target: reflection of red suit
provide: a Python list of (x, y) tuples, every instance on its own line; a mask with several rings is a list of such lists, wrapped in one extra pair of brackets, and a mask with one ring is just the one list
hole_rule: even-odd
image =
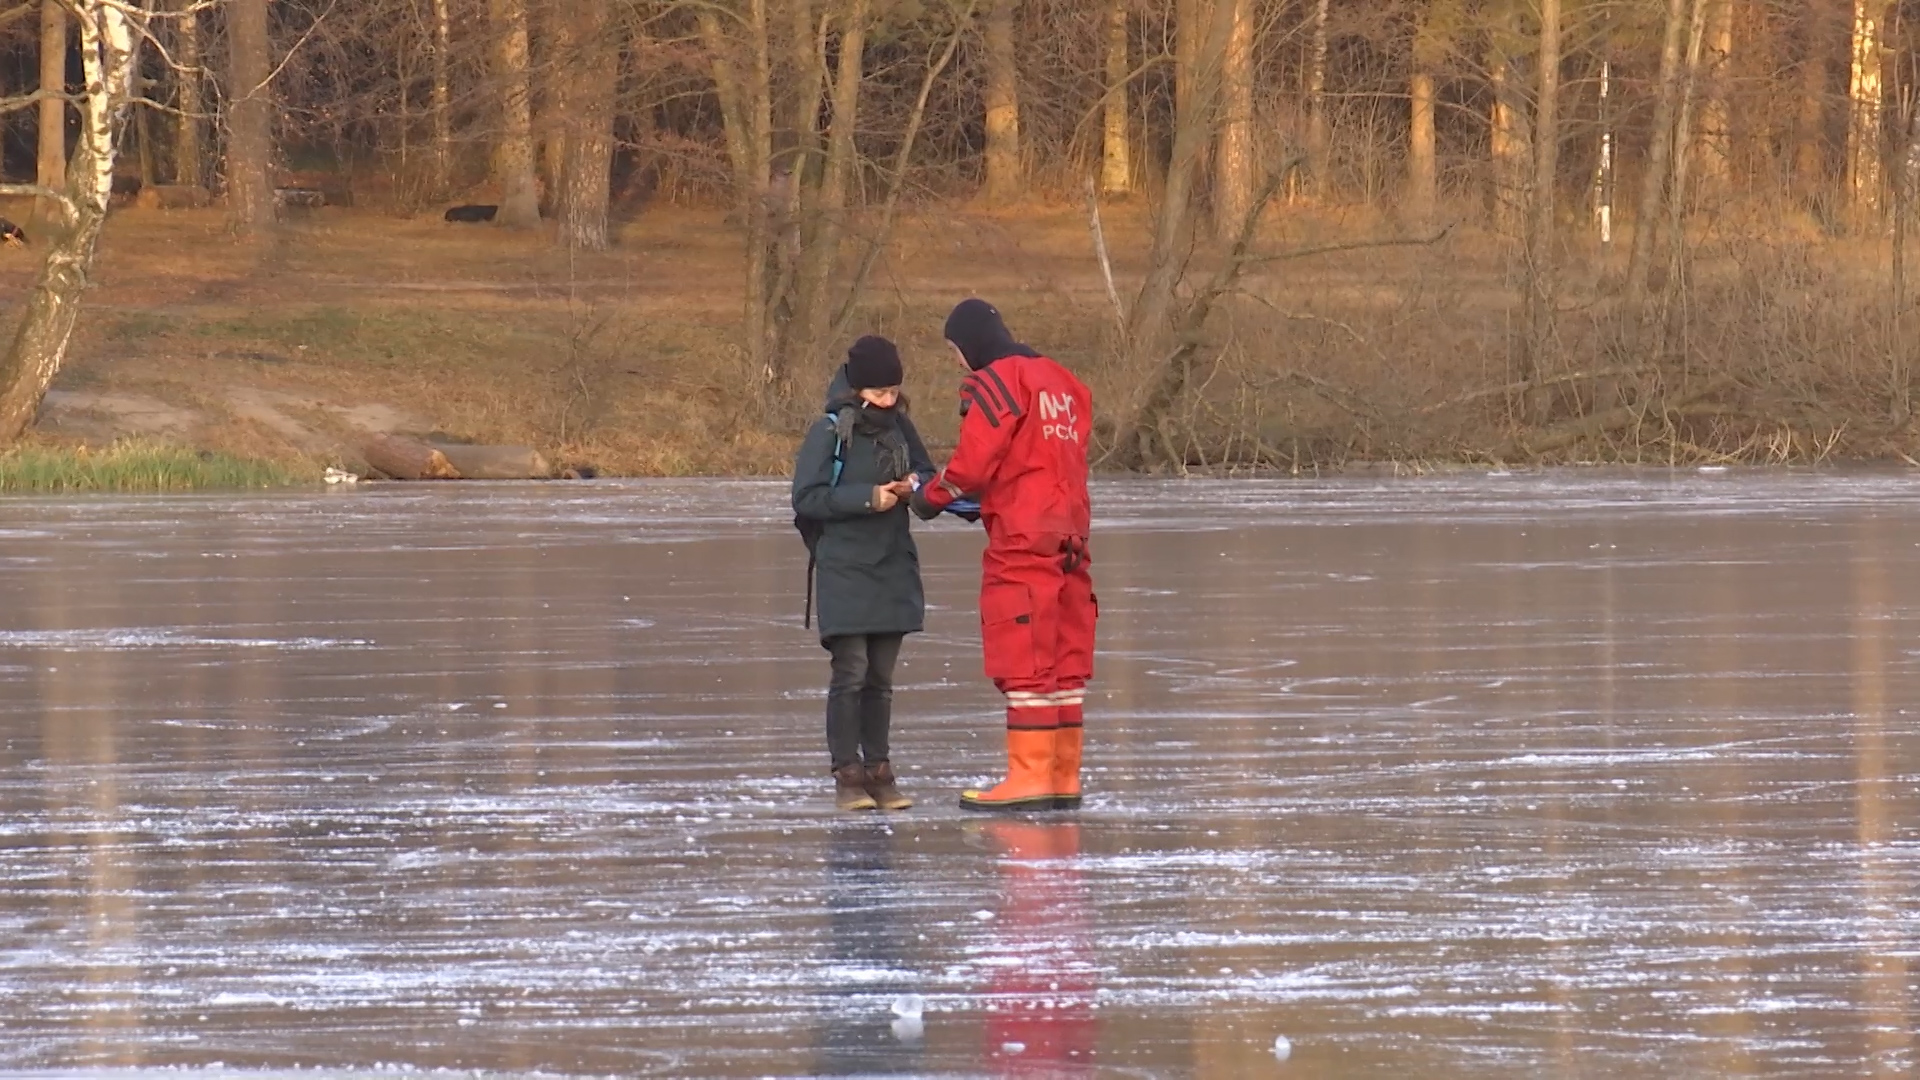
[(1063, 366), (1045, 357), (1015, 355), (999, 359), (971, 375), (961, 389), (965, 411), (956, 453), (928, 490), (927, 501), (940, 508), (964, 493), (978, 498), (987, 534), (980, 605), (986, 673), (1007, 697), (1010, 729), (1048, 730), (1081, 726), (1084, 688), (1091, 677), (1097, 604), (1089, 571), (1090, 504), (1087, 484), (1092, 402), (1089, 389)]
[(1044, 825), (1002, 820), (994, 822), (990, 832), (1001, 855), (1000, 873), (1003, 896), (994, 926), (997, 966), (990, 990), (995, 1007), (986, 1024), (987, 1055), (999, 1075), (1092, 1075), (1099, 1025), (1092, 1008), (1096, 985), (1087, 943), (1089, 931), (1086, 895), (1078, 869), (1067, 861), (1080, 853), (1077, 824)]

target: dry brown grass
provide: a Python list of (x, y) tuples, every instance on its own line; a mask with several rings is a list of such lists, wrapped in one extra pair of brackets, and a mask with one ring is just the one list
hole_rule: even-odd
[[(278, 245), (262, 254), (227, 239), (217, 211), (119, 211), (110, 223), (81, 331), (57, 388), (149, 395), (204, 415), (191, 440), (207, 449), (308, 462), (328, 455), (234, 411), (233, 388), (268, 390), (330, 403), (301, 422), (348, 442), (337, 406), (384, 402), (416, 416), (422, 433), (538, 446), (552, 458), (630, 475), (777, 474), (785, 470), (812, 396), (775, 424), (758, 407), (738, 344), (740, 239), (717, 212), (660, 209), (624, 226), (614, 252), (570, 257), (543, 237), (326, 209), (287, 224)], [(1545, 460), (1783, 460), (1915, 453), (1912, 431), (1889, 422), (1891, 356), (1914, 343), (1892, 330), (1883, 248), (1827, 242), (1813, 228), (1756, 230), (1723, 222), (1699, 236), (1699, 265), (1661, 341), (1628, 356), (1607, 283), (1610, 270), (1589, 248), (1569, 246), (1552, 374), (1632, 368), (1634, 376), (1566, 382), (1542, 425), (1523, 423), (1512, 396), (1490, 391), (1516, 379), (1517, 254), (1499, 239), (1467, 231), (1435, 247), (1347, 253), (1268, 265), (1214, 318), (1181, 413), (1187, 446), (1173, 466), (1333, 467), (1358, 460), (1431, 461), (1527, 458), (1531, 441), (1588, 415), (1625, 408), (1633, 419), (1538, 456)], [(937, 445), (953, 438), (955, 371), (939, 337), (949, 305), (970, 294), (992, 298), (1019, 334), (1080, 370), (1094, 388), (1105, 428), (1124, 408), (1140, 375), (1116, 365), (1112, 316), (1078, 208), (1034, 208), (994, 215), (931, 206), (904, 218), (867, 299), (866, 330), (900, 341), (920, 422)], [(1392, 234), (1401, 227), (1377, 214), (1279, 209), (1262, 246), (1273, 249)], [(1123, 293), (1140, 274), (1147, 240), (1138, 206), (1108, 207), (1107, 231)], [(31, 250), (0, 253), (0, 304), (15, 305), (35, 269)], [(1720, 374), (1732, 382), (1706, 400), (1669, 408), (1680, 388)], [(800, 384), (823, 381), (835, 360), (823, 355)]]

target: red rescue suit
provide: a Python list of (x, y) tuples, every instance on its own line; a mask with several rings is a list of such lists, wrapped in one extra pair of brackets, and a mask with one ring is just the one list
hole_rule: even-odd
[[(1000, 358), (969, 376), (961, 388), (964, 414), (957, 451), (927, 490), (927, 502), (941, 508), (963, 495), (977, 499), (987, 534), (980, 605), (986, 674), (1007, 697), (1009, 731), (1080, 728), (1084, 688), (1092, 676), (1097, 604), (1090, 575), (1088, 466), (1092, 405), (1090, 390), (1063, 366), (1046, 357), (1014, 355)], [(1072, 798), (1078, 798), (1076, 751)]]

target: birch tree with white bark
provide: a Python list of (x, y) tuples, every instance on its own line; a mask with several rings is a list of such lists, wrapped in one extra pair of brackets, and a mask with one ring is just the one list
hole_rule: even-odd
[(31, 195), (54, 207), (42, 239), (44, 258), (4, 354), (0, 354), (0, 446), (17, 441), (34, 420), (46, 392), (66, 357), (95, 264), (98, 242), (107, 218), (117, 149), (136, 91), (137, 45), (146, 31), (147, 9), (126, 0), (63, 0), (79, 39), (84, 82), (76, 103), (81, 120), (77, 144), (58, 187), (0, 184), (0, 195)]

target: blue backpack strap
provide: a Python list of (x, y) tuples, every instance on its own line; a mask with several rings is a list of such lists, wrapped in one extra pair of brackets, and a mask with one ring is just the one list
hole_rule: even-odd
[(830, 486), (836, 486), (841, 476), (844, 466), (844, 458), (847, 440), (845, 433), (841, 431), (838, 419), (834, 413), (828, 412), (826, 416), (835, 429), (835, 443)]

